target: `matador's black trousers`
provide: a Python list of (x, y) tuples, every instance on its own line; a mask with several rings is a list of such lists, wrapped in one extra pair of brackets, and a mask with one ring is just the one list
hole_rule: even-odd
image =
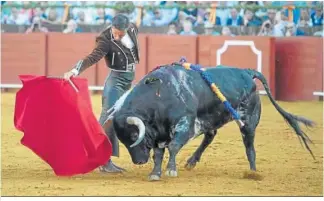
[[(103, 126), (104, 122), (106, 121), (108, 116), (109, 116), (107, 112), (124, 93), (131, 88), (132, 81), (134, 80), (135, 74), (134, 72), (120, 72), (114, 71), (112, 70), (109, 75), (106, 79), (104, 84), (104, 88), (102, 96), (102, 109), (101, 114), (99, 119), (99, 123)], [(107, 127), (105, 127), (105, 132), (111, 142), (112, 146), (112, 156), (120, 157), (119, 156), (119, 145), (117, 136), (115, 134), (112, 123)]]

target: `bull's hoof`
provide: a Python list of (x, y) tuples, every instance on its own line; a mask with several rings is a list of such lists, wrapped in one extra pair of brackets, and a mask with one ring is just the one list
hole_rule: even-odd
[(185, 166), (186, 171), (187, 170), (191, 170), (195, 168), (197, 161), (191, 158), (189, 158)]
[(192, 163), (188, 163), (185, 165), (185, 169), (189, 171), (195, 168), (196, 164), (197, 163), (191, 164)]
[(159, 181), (160, 180), (160, 176), (158, 175), (149, 175), (149, 179), (148, 177), (149, 181)]
[(185, 166), (186, 171), (187, 170), (191, 170), (195, 168), (196, 164), (197, 163), (187, 163)]
[(177, 177), (178, 175), (177, 176), (177, 172), (178, 171), (174, 170), (167, 169), (165, 174), (167, 175), (165, 176), (172, 177)]

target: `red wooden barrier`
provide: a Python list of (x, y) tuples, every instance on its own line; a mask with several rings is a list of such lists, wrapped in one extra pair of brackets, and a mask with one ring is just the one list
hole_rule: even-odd
[[(198, 63), (204, 66), (214, 66), (221, 64), (242, 68), (254, 68), (262, 71), (268, 81), (273, 94), (280, 100), (290, 101), (301, 100), (314, 100), (318, 98), (312, 92), (323, 92), (323, 38), (303, 37), (276, 38), (264, 37), (252, 37), (240, 36), (236, 37), (210, 36), (183, 36), (149, 35), (139, 34), (141, 63), (137, 66), (135, 83), (139, 81), (146, 73), (157, 66), (177, 61), (184, 55), (190, 63)], [(70, 34), (54, 33), (44, 34), (40, 33), (26, 34), (11, 34), (3, 33), (1, 49), (2, 53), (1, 67), (2, 69), (1, 84), (20, 84), (18, 74), (52, 75), (61, 76), (81, 59), (88, 55), (94, 48), (96, 34)], [(98, 64), (91, 67), (80, 76), (89, 79), (89, 84), (102, 86), (109, 71), (103, 59)], [(263, 89), (259, 82), (257, 82), (259, 89)]]
[[(199, 36), (198, 59), (198, 63), (205, 66), (215, 66), (220, 64), (225, 65), (241, 68), (253, 68), (262, 72), (265, 76), (268, 81), (273, 96), (275, 96), (275, 71), (274, 58), (275, 56), (274, 39), (269, 37), (249, 37), (241, 36), (233, 37), (219, 36), (215, 37), (211, 36)], [(258, 89), (263, 90), (263, 87), (259, 81), (257, 81)]]
[(17, 75), (24, 74), (41, 75), (45, 75), (46, 57), (46, 36), (43, 34), (33, 34), (29, 35), (23, 34), (2, 34), (1, 43), (1, 84), (21, 84), (21, 83)]
[(312, 94), (316, 91), (323, 92), (323, 38), (307, 37), (289, 37), (287, 38), (277, 38), (275, 43), (276, 45), (276, 73), (277, 71), (276, 84), (278, 89), (277, 94), (278, 99), (286, 101), (309, 100), (315, 100), (318, 98)]
[(148, 61), (147, 63), (148, 67), (148, 71), (150, 71), (156, 67), (156, 66), (170, 63), (178, 61), (182, 57), (180, 56), (185, 56), (189, 62), (193, 63), (197, 63), (197, 37), (193, 36), (179, 36), (157, 35), (148, 35), (148, 42), (147, 54)]
[[(74, 34), (50, 33), (48, 36), (48, 50), (47, 54), (48, 62), (48, 70), (47, 68), (48, 75), (63, 76), (63, 74), (69, 70), (81, 59), (88, 55), (93, 50), (95, 43), (95, 34)], [(89, 85), (96, 85), (96, 65), (94, 65), (85, 70), (79, 77), (84, 77), (88, 79)]]

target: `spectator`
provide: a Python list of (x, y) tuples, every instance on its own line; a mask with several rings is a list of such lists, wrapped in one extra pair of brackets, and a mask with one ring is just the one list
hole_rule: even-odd
[[(142, 21), (144, 26), (165, 26), (169, 24), (173, 21), (177, 19), (178, 14), (178, 10), (177, 8), (174, 8), (170, 9), (162, 9), (146, 10), (144, 13), (143, 21)], [(176, 3), (172, 1), (170, 1), (165, 3), (168, 6), (176, 5)], [(156, 5), (153, 1), (150, 5)]]
[(57, 24), (61, 23), (61, 19), (58, 18), (58, 16), (57, 9), (53, 8), (51, 8), (48, 13), (47, 19), (44, 19), (45, 22), (52, 24)]
[[(6, 21), (4, 19), (4, 18), (8, 18), (11, 14), (11, 12), (12, 8), (9, 7), (5, 8), (7, 7), (3, 8), (3, 6), (1, 10), (2, 20)], [(3, 4), (5, 4), (9, 6), (13, 6), (13, 2), (11, 1), (7, 1)]]
[(204, 35), (209, 35), (218, 36), (221, 34), (218, 32), (214, 31), (214, 25), (207, 21), (204, 26)]
[(273, 31), (273, 35), (277, 37), (279, 37), (284, 36), (285, 32), (285, 28), (287, 23), (288, 23), (288, 18), (285, 14), (285, 12), (286, 11), (282, 10), (276, 14), (275, 21), (275, 25)]
[(300, 27), (311, 27), (312, 25), (312, 19), (311, 21), (310, 16), (307, 9), (302, 9), (300, 15), (301, 13), (300, 18), (297, 23), (297, 26)]
[[(205, 24), (208, 20), (209, 22), (210, 12), (211, 14), (211, 9), (207, 9), (205, 14), (204, 18)], [(218, 26), (222, 25), (221, 24), (221, 18), (218, 16), (216, 16), (216, 19), (214, 24)]]
[(230, 14), (229, 11), (229, 9), (225, 8), (218, 8), (218, 6), (224, 7), (228, 6), (228, 2), (226, 1), (219, 1), (217, 4), (216, 10), (216, 14), (220, 21), (220, 25), (225, 26), (227, 22), (227, 20)]
[(32, 25), (27, 29), (25, 33), (27, 34), (36, 32), (40, 32), (47, 33), (48, 31), (48, 29), (42, 26), (41, 19), (38, 17), (34, 17)]
[(305, 35), (303, 31), (299, 30), (293, 22), (288, 22), (286, 25), (285, 34), (283, 35), (287, 37), (294, 36), (303, 36)]
[[(317, 1), (308, 1), (306, 2), (309, 7), (317, 6), (322, 5), (320, 3), (321, 3), (324, 4), (321, 2), (319, 3), (320, 2)], [(316, 9), (315, 8), (311, 8), (309, 11), (310, 15), (311, 15), (316, 12)]]
[[(293, 21), (296, 25), (297, 24), (301, 16), (301, 9), (297, 7), (292, 11), (293, 13)], [(307, 6), (307, 3), (304, 1), (288, 1), (287, 0), (286, 5), (290, 5), (291, 4), (295, 6)], [(288, 16), (288, 11), (286, 8), (286, 16)]]
[[(188, 9), (184, 9), (184, 10), (179, 12), (179, 15), (183, 15), (186, 20), (190, 20), (193, 24), (194, 23), (196, 22), (198, 13), (198, 9), (196, 8), (186, 8)], [(188, 6), (194, 6), (194, 2), (192, 1), (187, 1), (186, 4)]]
[[(212, 30), (214, 25), (231, 26), (260, 26), (259, 36), (276, 36), (295, 35), (297, 36), (305, 34), (299, 28), (303, 27), (305, 28), (313, 26), (323, 26), (323, 11), (319, 8), (322, 4), (317, 1), (308, 2), (284, 1), (269, 2), (267, 1), (240, 1), (242, 2), (234, 1), (221, 2), (217, 1), (216, 11), (217, 16), (214, 24), (209, 25), (210, 8), (191, 8), (179, 10), (179, 8), (165, 9), (143, 10), (142, 26), (169, 26), (168, 34), (176, 34), (176, 24), (185, 24), (189, 21), (193, 22), (193, 26), (187, 26), (190, 31), (186, 32), (184, 30), (180, 33), (187, 35), (197, 34), (191, 28), (197, 26), (204, 27), (206, 34), (220, 35)], [(119, 12), (112, 8), (100, 8), (88, 7), (92, 5), (115, 5), (117, 1), (86, 2), (82, 1), (68, 1), (56, 2), (42, 1), (40, 2), (35, 2), (36, 8), (30, 9), (24, 9), (15, 7), (2, 9), (1, 17), (1, 22), (5, 24), (27, 25), (31, 25), (34, 18), (42, 20), (41, 27), (38, 27), (39, 31), (45, 26), (44, 22), (55, 24), (61, 24), (64, 13), (64, 7), (52, 8), (51, 5), (63, 5), (66, 3), (85, 7), (71, 7), (69, 16), (80, 24), (100, 24), (109, 23), (114, 15)], [(276, 10), (263, 8), (256, 10), (252, 8), (246, 9), (221, 9), (220, 6), (234, 6), (238, 4), (245, 5), (262, 5), (282, 6), (290, 4), (297, 6), (316, 5), (317, 7), (313, 9), (297, 8), (293, 10), (295, 26), (292, 29), (288, 24), (288, 10), (284, 7), (276, 19)], [(193, 1), (189, 2), (167, 1), (149, 2), (124, 2), (120, 4), (131, 4), (136, 6), (151, 5), (164, 5), (171, 6), (179, 4), (191, 5), (198, 4), (205, 5), (213, 2), (199, 2)], [(138, 15), (138, 9), (123, 9), (123, 12), (130, 17), (132, 22), (136, 22)], [(30, 5), (29, 1), (19, 1), (15, 2), (6, 2), (3, 4), (20, 5)], [(227, 28), (221, 27), (226, 32)], [(267, 25), (271, 21), (271, 26)], [(252, 29), (247, 28), (247, 30), (256, 30)], [(186, 25), (182, 25), (184, 29)], [(243, 15), (238, 14), (242, 12)], [(36, 23), (36, 30), (38, 25)]]
[[(95, 24), (104, 24), (108, 18), (108, 15), (106, 18), (105, 14), (105, 10), (103, 8), (99, 8), (98, 10), (97, 8), (97, 17), (95, 19)], [(111, 20), (110, 17), (109, 20)]]
[(43, 1), (39, 3), (41, 4), (39, 5), (45, 6), (47, 5), (51, 6), (56, 5), (61, 6), (63, 7), (52, 8), (50, 8), (44, 9), (45, 16), (47, 16), (47, 19), (50, 14), (51, 11), (53, 13), (50, 15), (53, 15), (54, 11), (52, 10), (55, 10), (56, 20), (54, 21), (58, 21), (62, 22), (65, 8), (63, 6), (64, 4), (64, 2), (62, 1)]
[(267, 11), (267, 15), (263, 17), (263, 21), (266, 22), (264, 21), (268, 21), (273, 25), (275, 24), (275, 20), (276, 14), (277, 13), (275, 9), (268, 9)]
[(261, 21), (257, 16), (256, 18), (254, 11), (250, 10), (252, 9), (247, 9), (244, 11), (243, 24), (245, 26), (261, 26), (262, 22)]
[(322, 26), (323, 24), (323, 12), (322, 8), (316, 8), (315, 11), (315, 13), (311, 14), (311, 19), (313, 27), (314, 26)]
[[(260, 1), (240, 1), (240, 3), (239, 4), (243, 6), (264, 6), (264, 2)], [(265, 14), (265, 9), (260, 9), (256, 11), (253, 11), (254, 15), (259, 18), (262, 18)], [(240, 11), (240, 15), (243, 16), (244, 16), (245, 13), (247, 9), (241, 9)], [(251, 9), (248, 10), (252, 11)]]
[(222, 35), (225, 36), (234, 36), (236, 35), (232, 34), (230, 29), (228, 28), (230, 27), (224, 26), (222, 29)]
[(38, 17), (43, 21), (44, 19), (45, 21), (47, 17), (44, 11), (46, 9), (42, 8), (38, 8), (40, 7), (33, 9), (33, 14), (32, 18), (34, 17)]
[(83, 10), (79, 10), (77, 14), (76, 22), (79, 24), (91, 24), (91, 22), (87, 21), (89, 22), (86, 22), (85, 15), (84, 11)]
[(256, 14), (258, 17), (265, 21), (266, 19), (267, 21), (268, 10), (270, 9), (265, 8), (265, 6), (271, 6), (272, 4), (272, 2), (270, 1), (258, 1), (258, 5), (264, 7), (258, 10)]
[(149, 25), (153, 26), (151, 25), (156, 26), (160, 26), (164, 24), (162, 21), (163, 17), (161, 16), (163, 15), (160, 9), (156, 9), (153, 11), (153, 15), (150, 23), (152, 23)]
[(194, 26), (204, 25), (205, 22), (204, 15), (198, 15), (197, 18), (196, 23), (195, 21)]
[(14, 7), (13, 7), (11, 11), (11, 15), (7, 18), (6, 23), (8, 24), (25, 25), (30, 25), (30, 19), (28, 14), (24, 13), (20, 13), (18, 9)]
[(63, 31), (63, 33), (80, 33), (81, 31), (79, 27), (78, 29), (78, 25), (75, 20), (71, 19), (70, 19), (67, 24), (66, 30), (65, 28)]
[(95, 23), (95, 19), (97, 15), (97, 11), (96, 8), (92, 7), (86, 7), (94, 5), (94, 2), (84, 1), (77, 1), (72, 4), (79, 6), (83, 6), (81, 7), (75, 7), (70, 10), (70, 11), (72, 15), (73, 19), (77, 21), (77, 23), (82, 24), (93, 24)]
[(180, 32), (180, 35), (197, 35), (197, 33), (193, 31), (193, 25), (191, 21), (187, 20), (188, 21), (184, 21), (183, 24), (183, 31)]
[(258, 34), (258, 36), (274, 36), (273, 27), (274, 26), (273, 23), (272, 24), (270, 20), (266, 20), (262, 25), (262, 26)]
[(175, 1), (167, 1), (164, 3), (161, 4), (163, 5), (173, 7), (175, 8), (169, 9), (162, 9), (163, 15), (165, 19), (165, 20), (168, 24), (172, 22), (173, 21), (177, 20), (178, 14), (179, 14), (179, 10), (180, 9), (176, 8), (177, 4)]
[[(143, 9), (142, 18), (142, 25), (145, 26), (151, 26), (151, 22), (154, 15), (153, 12), (155, 11), (152, 9)], [(152, 1), (148, 1), (150, 2), (145, 2), (147, 3), (142, 5), (152, 6), (155, 6), (156, 2)]]
[(167, 17), (163, 16), (163, 12), (159, 9), (155, 9), (153, 12), (153, 15), (149, 14), (148, 13), (146, 20), (145, 18), (145, 22), (143, 18), (143, 25), (146, 26), (163, 26), (168, 24), (168, 22)]
[(168, 27), (168, 29), (167, 34), (170, 35), (177, 35), (177, 24), (175, 22), (171, 22)]
[[(27, 17), (30, 23), (32, 21), (33, 13), (33, 9), (29, 8), (21, 8), (20, 10), (19, 8), (19, 13), (22, 15), (26, 16), (26, 19)], [(26, 7), (30, 6), (31, 2), (27, 1), (24, 1), (22, 2), (23, 6), (27, 6)], [(30, 24), (29, 22), (28, 24)]]
[(230, 12), (230, 16), (227, 20), (227, 23), (225, 23), (229, 26), (239, 26), (243, 25), (243, 19), (240, 15), (239, 16), (237, 11), (234, 7), (233, 10), (232, 8)]
[[(195, 26), (202, 25), (204, 24), (205, 20), (205, 18), (206, 8), (198, 8), (198, 11), (196, 23), (194, 24)], [(209, 2), (205, 1), (200, 1), (199, 4), (201, 6), (209, 6)]]

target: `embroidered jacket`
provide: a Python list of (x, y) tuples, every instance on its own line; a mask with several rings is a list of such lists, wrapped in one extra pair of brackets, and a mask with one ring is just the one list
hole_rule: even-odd
[(107, 66), (113, 70), (125, 72), (130, 71), (127, 67), (131, 64), (138, 64), (140, 60), (139, 48), (138, 39), (138, 29), (135, 24), (131, 23), (129, 28), (127, 32), (131, 39), (134, 44), (134, 46), (132, 50), (126, 47), (119, 41), (114, 40), (112, 32), (112, 27), (110, 26), (101, 32), (97, 38), (96, 36), (96, 45), (92, 52), (87, 56), (81, 60), (77, 63), (74, 69), (76, 69), (78, 74), (82, 73), (86, 69), (96, 63), (104, 57)]

